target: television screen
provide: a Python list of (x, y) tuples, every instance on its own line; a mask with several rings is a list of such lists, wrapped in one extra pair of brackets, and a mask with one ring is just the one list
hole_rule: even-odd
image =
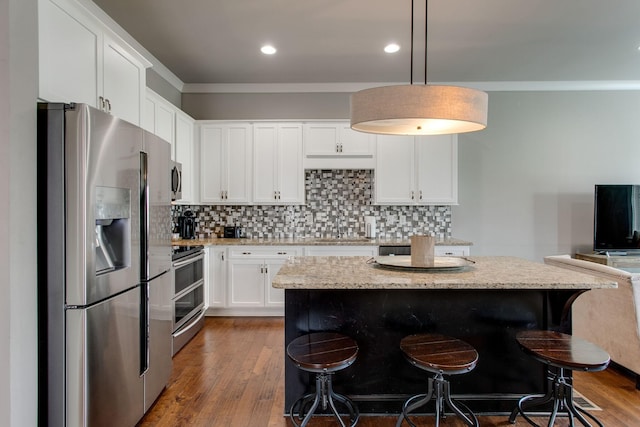
[(617, 251), (621, 252), (640, 251), (640, 185), (595, 185), (594, 214), (594, 251), (605, 252)]

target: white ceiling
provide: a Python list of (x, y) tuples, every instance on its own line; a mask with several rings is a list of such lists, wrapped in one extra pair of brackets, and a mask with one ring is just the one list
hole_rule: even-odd
[[(411, 0), (93, 0), (184, 83), (318, 83), (409, 82)], [(431, 0), (429, 4), (428, 51), (428, 81), (433, 82), (639, 81), (640, 74), (640, 0)], [(423, 81), (424, 1), (416, 0), (415, 54), (414, 81)], [(385, 54), (381, 49), (392, 40), (401, 45), (401, 51), (393, 55)], [(266, 57), (258, 49), (265, 43), (271, 43), (279, 49), (276, 55)]]

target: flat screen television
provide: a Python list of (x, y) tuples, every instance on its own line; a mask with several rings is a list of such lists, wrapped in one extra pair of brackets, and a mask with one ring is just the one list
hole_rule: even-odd
[(634, 252), (640, 252), (640, 185), (595, 185), (594, 212), (594, 252), (618, 252), (622, 254)]

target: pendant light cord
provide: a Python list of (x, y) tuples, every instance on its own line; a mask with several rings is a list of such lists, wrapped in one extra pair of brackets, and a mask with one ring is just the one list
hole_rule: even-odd
[(410, 49), (411, 53), (410, 58), (410, 84), (413, 85), (413, 67), (414, 45), (414, 0), (411, 0), (411, 34)]
[[(412, 86), (414, 82), (413, 77), (414, 46), (414, 0), (411, 0), (411, 40), (410, 49), (411, 53), (410, 58), (410, 83)], [(425, 0), (425, 22), (424, 45), (424, 84), (427, 85), (427, 47), (428, 25), (428, 0)]]
[(428, 31), (427, 33), (428, 25), (428, 0), (425, 0), (425, 35), (424, 40), (425, 44), (424, 49), (424, 81), (425, 87), (427, 84), (427, 37)]

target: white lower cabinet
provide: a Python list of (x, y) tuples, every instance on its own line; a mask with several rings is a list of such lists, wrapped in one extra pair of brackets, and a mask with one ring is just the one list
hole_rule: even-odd
[(210, 249), (209, 274), (210, 279), (209, 290), (209, 314), (218, 315), (238, 315), (249, 316), (282, 315), (284, 307), (284, 290), (272, 288), (272, 280), (282, 266), (290, 257), (302, 255), (302, 247), (286, 246), (231, 246), (226, 249), (218, 248)]
[(215, 308), (226, 308), (227, 278), (227, 248), (223, 246), (207, 246), (205, 249), (206, 264), (207, 268), (205, 279), (206, 280), (205, 287), (208, 291), (207, 302), (208, 307)]
[(434, 256), (470, 256), (470, 246), (456, 245), (447, 246), (445, 245), (436, 245), (434, 248)]

